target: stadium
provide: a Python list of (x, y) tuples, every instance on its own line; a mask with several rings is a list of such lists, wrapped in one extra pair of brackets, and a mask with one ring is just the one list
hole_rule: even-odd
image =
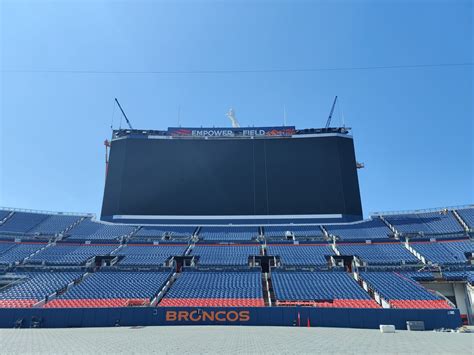
[(117, 129), (106, 146), (110, 149), (101, 215), (36, 211), (4, 207), (0, 211), (0, 328), (46, 328), (185, 325), (234, 325), (308, 327), (378, 328), (380, 324), (392, 324), (398, 329), (455, 329), (473, 323), (474, 281), (474, 206), (446, 207), (415, 211), (377, 213), (364, 220), (357, 171), (362, 166), (356, 161), (353, 136), (346, 127), (297, 129), (291, 126), (276, 127), (190, 128), (174, 127), (164, 130)]

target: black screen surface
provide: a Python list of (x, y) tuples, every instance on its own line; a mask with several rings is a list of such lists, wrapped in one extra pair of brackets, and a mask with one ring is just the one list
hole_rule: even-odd
[(115, 140), (112, 144), (102, 210), (102, 216), (124, 215), (188, 216), (291, 215), (338, 214), (361, 216), (362, 212), (353, 142), (352, 138), (334, 135), (322, 137), (252, 139), (148, 139), (130, 138)]

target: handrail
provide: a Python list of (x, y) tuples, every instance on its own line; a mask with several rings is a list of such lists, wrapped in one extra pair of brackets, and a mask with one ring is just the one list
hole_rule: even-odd
[(443, 207), (431, 208), (412, 210), (405, 210), (382, 212), (374, 212), (369, 215), (373, 216), (377, 216), (392, 215), (409, 214), (413, 214), (431, 212), (436, 212), (441, 211), (446, 209), (449, 210), (456, 210), (461, 209), (474, 208), (474, 204), (470, 204), (472, 205), (467, 205), (449, 206)]
[(95, 217), (95, 214), (93, 213), (70, 212), (59, 212), (55, 211), (37, 210), (32, 209), (16, 208), (8, 207), (4, 206), (0, 206), (0, 210), (10, 211), (15, 212), (21, 212), (34, 213), (52, 215), (61, 215), (74, 216), (91, 217)]

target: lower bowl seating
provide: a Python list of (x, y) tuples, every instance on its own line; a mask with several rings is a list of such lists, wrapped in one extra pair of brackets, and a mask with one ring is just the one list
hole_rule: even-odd
[(275, 271), (272, 272), (272, 283), (277, 301), (277, 305), (284, 306), (300, 306), (323, 307), (354, 308), (377, 308), (380, 306), (373, 300), (369, 296), (347, 272), (321, 272), (299, 271)]
[(45, 306), (45, 308), (97, 308), (118, 307), (141, 306), (146, 306), (150, 304), (150, 301), (147, 299), (58, 299), (50, 301)]
[(181, 274), (168, 292), (158, 305), (161, 306), (182, 306), (211, 307), (259, 307), (264, 306), (263, 293), (260, 272), (252, 271), (237, 271), (223, 272), (197, 271), (195, 272), (185, 272)]
[(388, 301), (392, 308), (419, 309), (450, 309), (451, 307), (446, 301), (436, 294), (428, 290), (411, 278), (399, 273), (393, 272), (364, 272), (360, 274), (362, 279), (366, 281), (370, 288), (379, 293), (382, 297)]
[(0, 299), (0, 308), (30, 308), (35, 304), (39, 301), (38, 300), (30, 299)]

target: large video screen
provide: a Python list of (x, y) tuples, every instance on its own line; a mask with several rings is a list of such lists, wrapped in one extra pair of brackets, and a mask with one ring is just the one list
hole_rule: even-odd
[(151, 139), (127, 137), (112, 142), (102, 210), (102, 218), (117, 215), (166, 216), (227, 216), (308, 215), (335, 214), (361, 216), (362, 212), (353, 142), (350, 136), (323, 136), (250, 139), (245, 138), (215, 139)]

